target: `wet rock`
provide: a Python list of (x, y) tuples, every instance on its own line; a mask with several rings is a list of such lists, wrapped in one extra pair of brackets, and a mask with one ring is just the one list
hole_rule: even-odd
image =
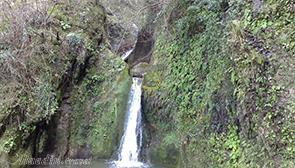
[(140, 62), (144, 62), (149, 63), (152, 55), (152, 51), (154, 44), (153, 30), (144, 29), (140, 31), (138, 36), (138, 40), (137, 42), (134, 50), (128, 58), (127, 63), (132, 67), (140, 63)]
[(125, 53), (129, 50), (135, 47), (135, 45), (137, 41), (138, 31), (138, 27), (134, 24), (130, 24), (125, 26), (117, 23), (110, 23), (108, 27), (108, 33), (111, 47), (113, 52), (120, 54), (118, 55), (122, 55)]
[(70, 152), (70, 157), (74, 158), (83, 159), (91, 158), (91, 149), (89, 145), (87, 144), (83, 145), (82, 145), (77, 148), (72, 149)]
[(148, 63), (143, 63), (145, 62), (141, 63), (140, 63), (132, 68), (130, 71), (130, 75), (134, 77), (143, 77), (145, 73), (146, 72), (147, 72), (150, 66)]

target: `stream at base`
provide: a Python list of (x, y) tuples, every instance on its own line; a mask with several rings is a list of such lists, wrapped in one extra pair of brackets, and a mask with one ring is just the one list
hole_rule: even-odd
[[(105, 160), (98, 160), (96, 161), (92, 161), (91, 165), (88, 167), (86, 168), (117, 168), (116, 165), (112, 164), (113, 163)], [(149, 165), (149, 168), (169, 168), (169, 166), (162, 165), (158, 165), (154, 164), (153, 165)], [(131, 167), (134, 168), (139, 168), (137, 167)]]
[[(113, 161), (105, 160), (92, 160), (90, 164), (88, 165), (82, 165), (76, 164), (78, 165), (73, 164), (69, 165), (61, 165), (43, 166), (34, 166), (34, 168), (118, 168), (117, 166), (113, 164)], [(151, 164), (153, 165), (149, 165), (148, 168), (170, 168), (169, 166), (165, 165), (161, 165)], [(130, 168), (140, 168), (138, 167), (127, 167)], [(119, 167), (122, 168), (126, 168), (124, 167)]]

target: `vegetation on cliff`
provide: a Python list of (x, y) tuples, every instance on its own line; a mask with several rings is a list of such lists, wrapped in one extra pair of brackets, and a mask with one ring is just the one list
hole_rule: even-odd
[[(290, 1), (237, 1), (233, 0), (229, 1), (208, 0), (192, 1), (187, 0), (178, 2), (174, 9), (167, 10), (163, 16), (168, 24), (159, 26), (156, 37), (156, 44), (153, 55), (151, 70), (145, 75), (144, 92), (144, 108), (148, 123), (148, 127), (152, 134), (150, 142), (152, 157), (155, 161), (165, 160), (173, 165), (178, 163), (180, 167), (293, 167), (295, 154), (294, 133), (294, 78), (294, 14), (294, 3)], [(179, 160), (170, 156), (173, 151)]]
[[(0, 3), (0, 167), (21, 167), (20, 158), (44, 158), (49, 154), (61, 159), (72, 158), (104, 158), (109, 159), (117, 148), (122, 134), (123, 122), (131, 80), (130, 76), (144, 77), (143, 88), (143, 118), (145, 126), (144, 144), (145, 148), (142, 153), (147, 153), (145, 160), (174, 167), (194, 168), (207, 167), (250, 168), (261, 167), (295, 167), (295, 94), (294, 24), (295, 3), (291, 0), (140, 0), (120, 1), (116, 0), (22, 1), (13, 1), (5, 0)], [(118, 57), (136, 46), (127, 60), (129, 66)]]
[(108, 41), (107, 26), (105, 9), (98, 1), (66, 1), (56, 2), (46, 1), (11, 2), (7, 1), (1, 2), (0, 27), (0, 150), (0, 164), (8, 167), (12, 165), (17, 167), (21, 158), (44, 157), (49, 153), (63, 159), (69, 157), (79, 158), (100, 157), (110, 157), (117, 143), (115, 139), (121, 134), (118, 130), (127, 101), (125, 100), (128, 95), (130, 80), (125, 63), (118, 57), (110, 52)]

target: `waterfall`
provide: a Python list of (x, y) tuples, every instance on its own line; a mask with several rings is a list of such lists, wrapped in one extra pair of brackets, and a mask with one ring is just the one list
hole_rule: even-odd
[(117, 167), (145, 167), (143, 163), (139, 161), (139, 155), (142, 145), (142, 136), (141, 113), (141, 101), (142, 89), (141, 91), (142, 79), (140, 78), (133, 78), (133, 81), (129, 97), (128, 110), (126, 116), (125, 126), (124, 129), (124, 133), (121, 139), (121, 141), (118, 155), (118, 159), (115, 163)]
[(133, 23), (131, 27), (133, 28), (130, 28), (134, 30), (130, 32), (132, 32), (131, 35), (132, 33), (133, 37), (137, 37), (136, 38), (133, 45), (131, 49), (125, 52), (121, 57), (124, 61), (126, 61), (135, 48), (136, 46), (136, 44), (138, 40), (137, 38), (139, 33), (139, 28)]
[(134, 49), (133, 47), (132, 49), (128, 50), (121, 58), (125, 61), (127, 59)]

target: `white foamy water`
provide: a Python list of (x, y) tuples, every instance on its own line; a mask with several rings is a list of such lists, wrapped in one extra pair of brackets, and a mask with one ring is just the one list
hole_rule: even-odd
[(134, 49), (133, 47), (132, 49), (128, 50), (121, 58), (125, 61), (127, 59)]
[(141, 162), (140, 163), (139, 156), (142, 145), (142, 136), (141, 113), (141, 101), (142, 89), (141, 91), (142, 79), (140, 78), (133, 78), (133, 81), (129, 97), (129, 105), (126, 118), (125, 124), (124, 135), (123, 135), (121, 140), (119, 153), (118, 157), (118, 161), (114, 162), (116, 166), (121, 168), (132, 167), (140, 168), (141, 167), (146, 167), (146, 165)]

